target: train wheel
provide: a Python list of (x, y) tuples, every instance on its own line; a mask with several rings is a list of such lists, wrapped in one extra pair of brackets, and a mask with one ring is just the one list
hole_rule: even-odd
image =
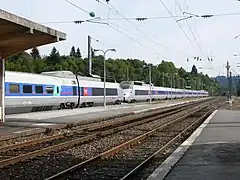
[(93, 104), (93, 102), (89, 102), (86, 104), (90, 107), (93, 107), (94, 102)]
[(60, 105), (60, 109), (65, 109), (65, 106), (62, 102)]
[(122, 101), (118, 100), (114, 103), (117, 104), (121, 104), (121, 102)]
[(70, 103), (70, 109), (74, 109), (75, 103)]
[(86, 102), (82, 103), (82, 107), (84, 108), (87, 107), (86, 103), (84, 103)]

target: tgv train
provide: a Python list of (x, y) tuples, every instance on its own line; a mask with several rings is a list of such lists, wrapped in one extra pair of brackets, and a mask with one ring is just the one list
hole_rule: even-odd
[[(71, 71), (60, 71), (44, 72), (41, 74), (36, 74), (17, 72), (6, 71), (5, 78), (5, 100), (6, 114), (41, 111), (57, 109), (84, 107), (103, 104), (104, 88), (104, 84), (99, 77), (97, 78), (79, 76), (75, 76)], [(150, 100), (150, 95), (149, 86), (145, 84), (138, 84), (131, 82), (112, 83), (106, 82), (106, 99), (108, 104), (118, 104), (124, 101), (130, 102)], [(208, 96), (207, 92), (201, 91), (192, 91), (173, 89), (157, 87), (151, 86), (152, 92), (151, 97), (153, 100), (171, 98), (176, 98), (198, 96)]]
[[(41, 74), (35, 74), (18, 72), (14, 72), (6, 71), (5, 78), (5, 100), (6, 114), (41, 111), (57, 109), (72, 108), (91, 106), (103, 103), (104, 85), (101, 79), (92, 78), (80, 76), (75, 76), (72, 72), (66, 71), (44, 72)], [(106, 99), (108, 103), (120, 103), (122, 98), (120, 89), (118, 83), (106, 83)]]
[(135, 81), (124, 81), (120, 83), (120, 85), (124, 97), (123, 100), (125, 102), (133, 102), (146, 100), (147, 101), (151, 100), (168, 99), (172, 99), (188, 97), (204, 97), (208, 96), (208, 92), (204, 91), (189, 90), (183, 89), (170, 88), (162, 87), (155, 87), (152, 83), (150, 88), (150, 85), (143, 82)]

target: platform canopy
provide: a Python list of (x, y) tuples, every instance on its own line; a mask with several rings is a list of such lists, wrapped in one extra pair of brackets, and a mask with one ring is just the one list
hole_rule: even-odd
[(5, 58), (11, 55), (27, 50), (31, 48), (40, 46), (64, 40), (66, 40), (66, 34), (50, 28), (39, 24), (28, 20), (5, 11), (0, 9), (0, 58)]

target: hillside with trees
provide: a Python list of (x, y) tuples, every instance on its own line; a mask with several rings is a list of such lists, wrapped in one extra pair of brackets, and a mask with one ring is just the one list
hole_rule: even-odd
[[(177, 88), (202, 89), (209, 91), (210, 93), (214, 92), (218, 92), (219, 88), (218, 83), (207, 75), (200, 73), (199, 74), (195, 64), (192, 68), (192, 72), (186, 72), (182, 67), (177, 69), (172, 62), (162, 61), (159, 65), (147, 64), (144, 60), (134, 59), (112, 59), (108, 58), (106, 62), (107, 76), (107, 81), (114, 81), (118, 82), (128, 80), (132, 80), (143, 81), (147, 83), (149, 82), (149, 66), (151, 66), (152, 74), (152, 83), (157, 86), (171, 87), (171, 78), (172, 80), (172, 86)], [(12, 56), (6, 59), (6, 70), (13, 71), (27, 72), (34, 73), (39, 73), (47, 71), (58, 71), (60, 70), (71, 71), (74, 73), (79, 73), (86, 76), (88, 75), (88, 62), (87, 58), (82, 57), (80, 49), (73, 46), (70, 51), (68, 55), (61, 55), (59, 51), (54, 47), (51, 51), (49, 55), (42, 57), (39, 52), (37, 48), (33, 48), (30, 54), (23, 52)], [(103, 77), (103, 56), (96, 56), (92, 53), (93, 57), (92, 58), (92, 74), (98, 75)]]
[[(228, 94), (229, 90), (230, 83), (228, 78), (224, 76), (218, 76), (214, 79), (218, 82), (220, 88), (220, 92), (219, 90), (220, 95), (224, 95)], [(240, 96), (240, 77), (239, 75), (237, 76), (232, 76), (231, 85), (232, 95), (235, 96)]]

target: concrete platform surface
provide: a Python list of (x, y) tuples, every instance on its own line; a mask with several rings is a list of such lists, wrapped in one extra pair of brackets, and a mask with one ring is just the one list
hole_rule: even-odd
[(187, 140), (151, 175), (147, 180), (154, 180), (152, 179), (161, 180), (161, 179), (168, 180), (231, 180), (236, 180), (240, 179), (240, 111), (218, 110), (212, 119), (206, 120), (194, 133), (191, 137)]
[(100, 119), (122, 116), (123, 115), (128, 115), (140, 113), (146, 111), (174, 105), (179, 104), (187, 103), (191, 101), (196, 101), (200, 99), (182, 100), (162, 101), (157, 104), (155, 103), (151, 104), (147, 103), (135, 104), (127, 104), (112, 106), (107, 106), (107, 108), (100, 107), (84, 108), (65, 110), (61, 110), (42, 112), (30, 113), (22, 114), (6, 115), (6, 122), (0, 126), (0, 130), (1, 134), (0, 139), (4, 139), (5, 136), (10, 137), (8, 136), (15, 135), (21, 135), (21, 131), (23, 133), (39, 130), (43, 131), (47, 128), (53, 128), (60, 127), (67, 124), (74, 123), (78, 123)]
[(125, 114), (133, 114), (140, 113), (145, 111), (157, 109), (158, 108), (170, 106), (199, 100), (200, 99), (194, 99), (188, 100), (190, 99), (186, 100), (179, 100), (165, 101), (161, 101), (158, 103), (151, 103), (153, 104), (145, 103), (129, 104), (115, 105), (107, 106), (107, 108), (102, 107), (102, 106), (87, 108), (69, 109), (63, 110), (59, 110), (40, 112), (29, 113), (17, 114), (6, 115), (6, 122), (19, 122), (50, 123), (56, 123), (60, 124), (64, 123), (74, 123), (87, 120), (99, 118), (103, 118)]

